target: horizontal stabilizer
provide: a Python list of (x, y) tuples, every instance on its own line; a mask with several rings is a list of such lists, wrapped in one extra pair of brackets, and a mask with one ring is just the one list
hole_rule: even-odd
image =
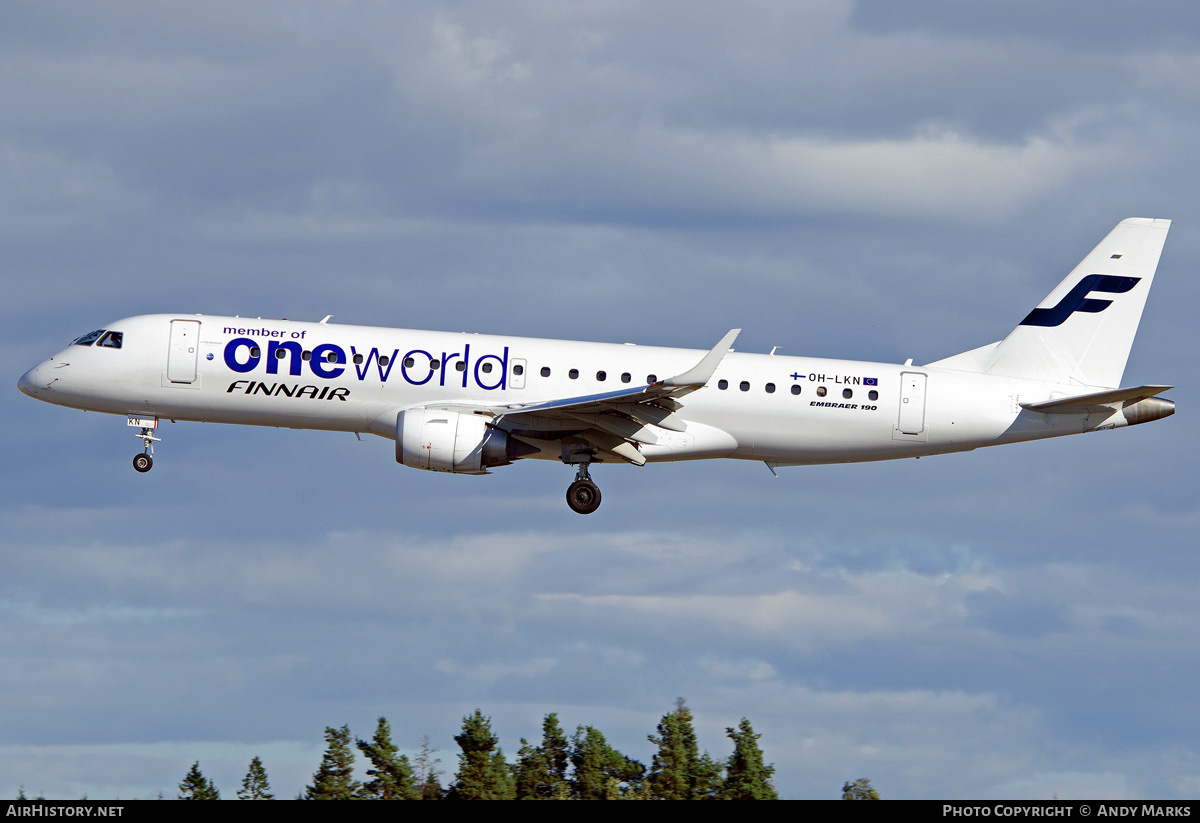
[(1033, 403), (1020, 403), (1022, 407), (1028, 410), (1048, 414), (1077, 414), (1101, 407), (1114, 408), (1131, 405), (1137, 402), (1157, 395), (1174, 387), (1171, 386), (1151, 385), (1129, 388), (1115, 389)]

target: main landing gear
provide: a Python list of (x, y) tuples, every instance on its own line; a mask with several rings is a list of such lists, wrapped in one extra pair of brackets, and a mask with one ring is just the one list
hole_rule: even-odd
[(134, 469), (140, 473), (148, 472), (153, 467), (153, 443), (162, 441), (153, 435), (154, 426), (141, 426), (140, 433), (135, 436), (143, 440), (144, 448), (143, 453), (135, 456), (132, 461)]
[(576, 479), (569, 487), (566, 494), (567, 503), (572, 510), (580, 514), (589, 514), (597, 510), (601, 502), (601, 492), (597, 485), (589, 478), (589, 462), (580, 462), (578, 466)]

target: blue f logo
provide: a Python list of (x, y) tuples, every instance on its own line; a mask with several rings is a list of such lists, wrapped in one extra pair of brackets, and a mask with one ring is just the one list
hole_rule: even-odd
[(1049, 308), (1034, 308), (1020, 325), (1051, 327), (1059, 326), (1075, 312), (1096, 313), (1104, 311), (1113, 301), (1088, 297), (1089, 292), (1100, 292), (1112, 294), (1122, 294), (1130, 291), (1139, 282), (1141, 278), (1110, 275), (1091, 274), (1085, 277), (1062, 298), (1057, 305)]

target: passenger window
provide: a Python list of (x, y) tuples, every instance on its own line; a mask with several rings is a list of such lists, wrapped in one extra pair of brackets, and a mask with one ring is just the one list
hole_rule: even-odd
[(455, 363), (455, 369), (460, 372), (465, 371), (466, 367), (466, 363), (460, 360)]
[(355, 365), (363, 364), (363, 355), (355, 353), (353, 357), (353, 361)]
[(337, 363), (338, 361), (336, 352), (331, 351), (326, 354), (326, 361), (329, 363)]
[(481, 370), (485, 373), (490, 373), (493, 369), (493, 364), (489, 362), (486, 362), (481, 365)]
[(848, 388), (843, 389), (842, 395), (844, 399), (851, 399), (853, 395), (853, 391)]
[(430, 365), (431, 370), (435, 370), (439, 369), (441, 364), (439, 360), (433, 359), (435, 360), (431, 360)]
[(568, 374), (569, 378), (573, 380), (578, 378), (579, 374), (578, 369), (573, 368), (570, 369)]
[(870, 390), (868, 396), (871, 401), (877, 401), (879, 396), (878, 392), (875, 390)]
[(606, 379), (606, 372), (602, 370), (596, 373), (596, 380), (599, 382), (604, 382)]
[(513, 374), (517, 376), (523, 375), (524, 371), (524, 366), (519, 364), (514, 364), (513, 369)]
[(261, 349), (257, 346), (253, 346), (250, 350), (250, 359), (258, 359), (261, 355)]
[(767, 383), (765, 386), (766, 393), (774, 393), (776, 389), (775, 383)]
[(739, 389), (744, 392), (749, 391), (750, 387), (750, 383), (747, 381), (741, 381), (739, 385)]
[(312, 356), (311, 351), (306, 350), (302, 352), (302, 360), (306, 361), (310, 361)]
[(549, 377), (551, 374), (551, 369), (548, 367), (543, 367), (539, 370), (542, 377)]
[(827, 392), (826, 387), (822, 386), (817, 388), (817, 394), (820, 398), (826, 396)]
[(103, 336), (97, 344), (98, 347), (105, 347), (119, 349), (122, 347), (123, 337), (123, 332), (111, 331)]
[[(414, 358), (410, 357), (406, 357), (403, 362), (403, 368), (412, 368), (415, 364)], [(381, 356), (379, 359), (381, 365), (386, 365), (387, 356)]]
[(718, 388), (721, 390), (726, 390), (728, 387), (728, 381), (724, 379), (718, 380)]
[[(385, 355), (380, 355), (377, 361), (380, 366), (386, 367), (390, 361), (389, 357)], [(408, 360), (412, 360), (409, 357)]]
[(622, 373), (621, 378), (622, 383), (631, 383), (631, 374), (627, 372), (626, 373)]
[(653, 374), (649, 374), (647, 377), (647, 384), (651, 385), (657, 382), (657, 377)]
[(801, 395), (801, 386), (797, 384), (793, 384), (790, 389), (792, 395)]

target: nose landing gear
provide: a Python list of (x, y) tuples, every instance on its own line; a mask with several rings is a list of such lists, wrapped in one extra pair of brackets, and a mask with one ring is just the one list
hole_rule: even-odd
[(580, 514), (589, 514), (597, 510), (601, 502), (601, 492), (597, 485), (589, 478), (589, 462), (580, 462), (578, 466), (576, 479), (569, 487), (566, 494), (567, 503), (572, 510)]
[(140, 433), (134, 435), (143, 441), (143, 453), (135, 456), (132, 461), (134, 469), (140, 473), (148, 472), (153, 467), (153, 443), (162, 441), (153, 435), (153, 431), (157, 427), (158, 421), (157, 417), (153, 418), (146, 418), (128, 417), (128, 426), (140, 427)]

